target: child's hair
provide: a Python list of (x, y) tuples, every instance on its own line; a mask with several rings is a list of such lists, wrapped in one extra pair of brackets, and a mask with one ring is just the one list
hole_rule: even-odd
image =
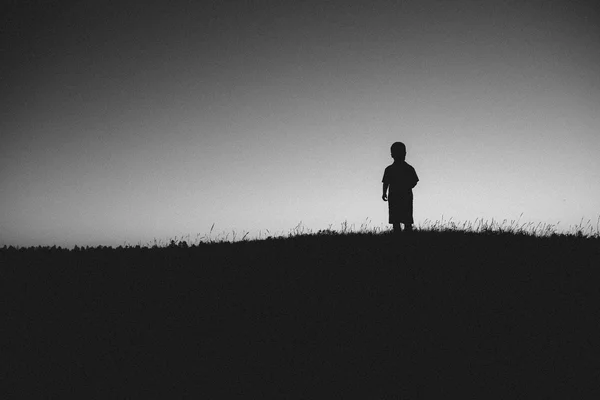
[(391, 147), (391, 151), (392, 157), (395, 157), (397, 155), (406, 155), (406, 147), (404, 143), (400, 142), (394, 142)]

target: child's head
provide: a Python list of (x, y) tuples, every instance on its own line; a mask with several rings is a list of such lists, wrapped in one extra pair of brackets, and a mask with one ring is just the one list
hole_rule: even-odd
[(395, 142), (391, 147), (391, 154), (392, 158), (396, 161), (404, 161), (406, 156), (406, 146), (401, 142)]

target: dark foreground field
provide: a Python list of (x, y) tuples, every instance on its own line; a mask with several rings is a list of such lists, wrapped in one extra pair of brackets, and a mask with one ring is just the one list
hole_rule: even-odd
[(313, 235), (283, 239), (199, 245), (193, 248), (53, 250), (0, 250), (2, 295), (1, 358), (2, 398), (178, 398), (187, 396), (201, 398), (446, 398), (454, 393), (474, 398), (588, 398), (600, 383), (600, 239), (570, 236), (532, 237), (522, 235), (419, 231), (406, 238), (387, 234)]

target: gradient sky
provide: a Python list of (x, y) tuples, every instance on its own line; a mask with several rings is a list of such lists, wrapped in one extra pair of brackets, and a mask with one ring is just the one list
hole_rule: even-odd
[(214, 234), (221, 232), (287, 232), (301, 221), (308, 229), (339, 228), (344, 219), (358, 226), (368, 218), (371, 226), (387, 226), (387, 204), (380, 199), (383, 169), (392, 162), (389, 147), (397, 140), (407, 144), (407, 162), (415, 168), (421, 180), (414, 190), (416, 225), (428, 220), (517, 219), (522, 212), (521, 222), (557, 224), (564, 229), (600, 215), (600, 17), (592, 2), (560, 1), (269, 1), (247, 2), (209, 1), (14, 1), (1, 6), (0, 125), (0, 245), (110, 245), (147, 243), (183, 235), (206, 234), (215, 222)]

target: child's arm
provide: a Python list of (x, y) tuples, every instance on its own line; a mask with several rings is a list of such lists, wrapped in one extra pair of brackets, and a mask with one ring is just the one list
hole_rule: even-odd
[(383, 201), (387, 201), (387, 192), (389, 184), (384, 182), (383, 185), (383, 193), (382, 197)]
[(417, 177), (416, 170), (415, 172), (413, 168), (413, 176), (414, 174), (413, 179), (412, 188), (414, 188), (417, 184), (419, 180), (418, 175)]

